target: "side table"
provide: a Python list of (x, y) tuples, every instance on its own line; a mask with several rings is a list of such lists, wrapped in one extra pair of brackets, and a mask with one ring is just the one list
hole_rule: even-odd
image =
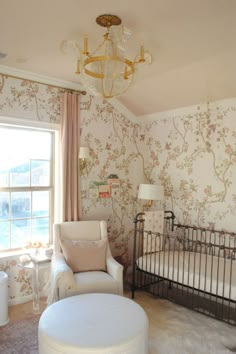
[(39, 270), (48, 267), (49, 264), (51, 260), (52, 259), (44, 254), (34, 255), (24, 254), (26, 255), (21, 256), (21, 260), (19, 264), (17, 265), (21, 268), (26, 269), (32, 271), (32, 279), (33, 301), (33, 310), (36, 314), (40, 312), (40, 303), (39, 274)]

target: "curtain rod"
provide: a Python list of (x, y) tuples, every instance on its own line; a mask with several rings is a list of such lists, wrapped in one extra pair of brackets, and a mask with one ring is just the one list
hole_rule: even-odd
[(39, 84), (43, 85), (50, 86), (60, 89), (63, 91), (69, 92), (72, 93), (76, 93), (80, 95), (86, 95), (87, 93), (87, 92), (83, 90), (79, 90), (67, 88), (64, 88), (64, 87), (52, 84), (49, 84), (42, 82), (34, 80), (28, 79), (25, 78), (12, 75), (3, 73), (0, 74), (2, 75), (17, 79), (29, 81), (30, 82)]

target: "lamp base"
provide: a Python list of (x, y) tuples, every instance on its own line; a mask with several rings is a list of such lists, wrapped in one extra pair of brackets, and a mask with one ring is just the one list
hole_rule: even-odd
[(143, 211), (144, 213), (146, 209), (146, 212), (148, 210), (152, 207), (153, 203), (153, 200), (148, 200), (147, 204), (144, 204), (143, 207)]

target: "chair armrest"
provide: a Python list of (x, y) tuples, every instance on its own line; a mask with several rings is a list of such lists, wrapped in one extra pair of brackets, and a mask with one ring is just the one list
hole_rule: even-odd
[(53, 254), (51, 261), (51, 271), (57, 273), (61, 273), (61, 272), (65, 273), (66, 272), (70, 273), (71, 272), (73, 273), (71, 269), (66, 262), (66, 261), (63, 254), (61, 253), (55, 253), (57, 254)]
[(120, 295), (123, 295), (123, 266), (119, 263), (111, 256), (109, 257), (108, 257), (106, 261), (107, 265), (107, 272), (111, 275), (113, 279), (117, 281), (118, 285), (118, 291)]
[(51, 265), (50, 283), (50, 287), (49, 294), (47, 299), (47, 303), (50, 304), (58, 300), (63, 297), (57, 293), (59, 292), (59, 288), (66, 289), (70, 289), (74, 287), (75, 283), (73, 273), (71, 269), (66, 262), (64, 257), (62, 253), (57, 253), (52, 256)]

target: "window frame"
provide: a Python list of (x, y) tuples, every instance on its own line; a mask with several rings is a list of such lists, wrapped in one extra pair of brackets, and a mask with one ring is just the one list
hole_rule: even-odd
[[(56, 142), (56, 130), (44, 127), (34, 126), (23, 124), (9, 124), (2, 122), (0, 117), (0, 128), (4, 128), (25, 131), (39, 131), (51, 133), (50, 165), (49, 163), (50, 169), (50, 173), (49, 186), (26, 186), (18, 187), (20, 186), (14, 187), (0, 187), (0, 192), (6, 192), (10, 193), (15, 192), (31, 192), (31, 202), (32, 200), (32, 192), (37, 191), (49, 191), (49, 233), (48, 244), (51, 245), (53, 240), (53, 235), (52, 237), (53, 229), (54, 218), (55, 196), (55, 164), (56, 158), (55, 154), (56, 146), (55, 148)], [(0, 249), (0, 253), (15, 252), (19, 251), (23, 249), (23, 247), (17, 247), (19, 248), (14, 248)], [(17, 218), (17, 220), (23, 220), (26, 218)], [(8, 219), (11, 226), (12, 219)], [(33, 219), (31, 214), (30, 221), (34, 220)], [(12, 236), (10, 231), (10, 243)], [(31, 180), (31, 173), (30, 175), (30, 182)], [(31, 211), (32, 209), (32, 203), (31, 205)], [(31, 226), (32, 229), (32, 223)]]

